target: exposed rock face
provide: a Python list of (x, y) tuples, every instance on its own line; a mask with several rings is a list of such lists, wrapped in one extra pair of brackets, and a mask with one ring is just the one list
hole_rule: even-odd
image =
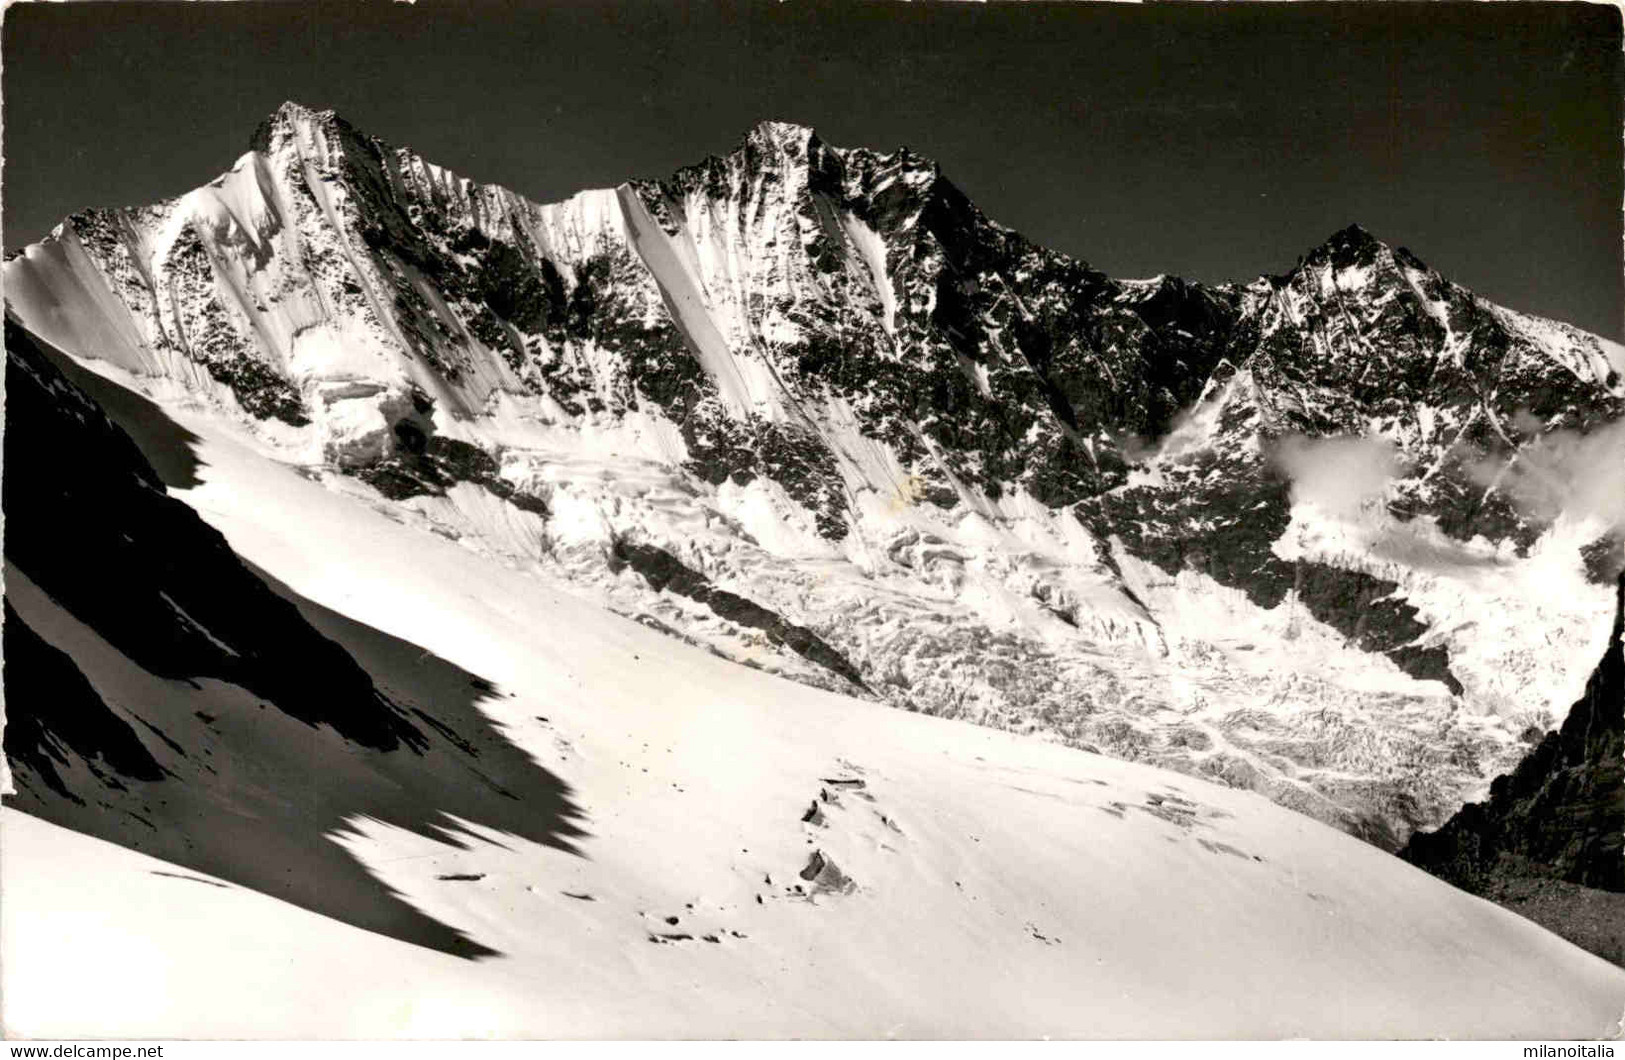
[[(1524, 751), (1519, 734), (1555, 723), (1579, 691), (1606, 629), (1611, 530), (1580, 512), (1522, 507), (1505, 483), (1533, 444), (1563, 432), (1596, 432), (1625, 413), (1624, 351), (1590, 334), (1493, 306), (1356, 226), (1337, 233), (1282, 275), (1213, 287), (1171, 278), (1117, 280), (996, 224), (921, 155), (831, 147), (807, 127), (764, 121), (723, 158), (548, 205), (465, 179), (323, 113), (288, 104), (266, 121), (230, 172), (171, 203), (79, 214), (5, 266), (7, 304), (31, 329), (78, 358), (103, 360), (163, 399), (203, 405), (337, 489), (367, 483), (405, 519), (569, 579), (614, 609), (787, 676), (873, 694), (901, 707), (1025, 731), (1250, 787), (1390, 847), (1445, 818)], [(1289, 439), (1356, 435), (1389, 447), (1393, 473), (1369, 504), (1334, 506), (1277, 458)], [(648, 579), (614, 549), (627, 540), (657, 551), (693, 577)]]
[(1419, 866), (1458, 885), (1480, 893), (1493, 890), (1500, 876), (1546, 876), (1607, 891), (1625, 892), (1625, 640), (1625, 576), (1618, 583), (1618, 607), (1609, 646), (1587, 684), (1584, 696), (1572, 707), (1560, 728), (1547, 734), (1513, 771), (1494, 780), (1486, 802), (1467, 804), (1438, 831), (1415, 834), (1401, 855)]

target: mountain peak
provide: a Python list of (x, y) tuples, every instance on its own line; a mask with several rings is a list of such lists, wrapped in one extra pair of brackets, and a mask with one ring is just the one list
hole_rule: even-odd
[(761, 120), (754, 124), (744, 137), (744, 144), (762, 146), (797, 154), (803, 154), (817, 135), (813, 127), (792, 122), (773, 120)]
[(1375, 264), (1385, 256), (1392, 256), (1391, 248), (1373, 235), (1369, 230), (1356, 223), (1335, 232), (1301, 259), (1300, 265), (1329, 266), (1339, 270), (1354, 267), (1364, 268)]
[(250, 139), (250, 149), (263, 152), (268, 151), (272, 143), (290, 130), (303, 125), (323, 124), (342, 120), (333, 109), (318, 110), (291, 100), (283, 103), (260, 123)]
[(274, 121), (316, 120), (337, 116), (336, 112), (330, 108), (320, 109), (291, 100), (283, 102), (271, 116)]
[(1385, 248), (1385, 244), (1360, 224), (1353, 223), (1334, 233), (1323, 243), (1322, 247), (1335, 251), (1340, 250), (1364, 251)]
[(752, 127), (751, 134), (780, 140), (789, 139), (801, 139), (815, 134), (815, 130), (810, 126), (795, 122), (770, 119), (758, 120)]

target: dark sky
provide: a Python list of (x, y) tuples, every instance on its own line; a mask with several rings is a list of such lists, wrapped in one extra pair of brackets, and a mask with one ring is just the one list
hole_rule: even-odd
[(340, 3), (20, 4), (6, 11), (3, 50), (5, 245), (28, 243), (78, 207), (152, 202), (202, 184), (232, 163), (258, 122), (286, 98), (337, 109), (359, 127), (467, 175), (546, 201), (634, 176), (657, 176), (727, 148), (764, 116), (813, 124), (831, 144), (890, 148), (904, 143), (933, 158), (991, 217), (1120, 277), (1170, 272), (1213, 282), (1283, 271), (1332, 232), (1355, 220), (1494, 300), (1622, 337), (1621, 15), (1612, 7), (1575, 4), (978, 5), (785, 3), (692, 7), (672, 3), (523, 5), (420, 2), (414, 6)]

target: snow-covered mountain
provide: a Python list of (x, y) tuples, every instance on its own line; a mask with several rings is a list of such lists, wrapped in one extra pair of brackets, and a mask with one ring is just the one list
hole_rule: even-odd
[(1390, 848), (1475, 798), (1575, 701), (1606, 639), (1620, 554), (1615, 481), (1597, 471), (1624, 460), (1625, 350), (1594, 335), (1491, 305), (1356, 227), (1338, 233), (1283, 275), (1212, 288), (1168, 277), (1120, 282), (988, 220), (927, 158), (832, 147), (800, 125), (761, 123), (725, 158), (545, 206), (463, 178), (323, 113), (288, 104), (266, 121), (229, 172), (191, 193), (151, 207), (78, 213), (4, 266), (8, 310), (35, 335), (167, 408), (219, 417), (262, 453), (415, 529), (436, 534), (743, 664), (919, 712), (1014, 730), (1251, 789)]
[[(10, 1037), (1611, 1037), (1625, 1008), (1625, 972), (1518, 917), (1256, 794), (988, 728), (896, 711), (749, 670), (560, 591), (539, 575), (406, 524), (397, 506), (334, 490), (268, 455), (239, 418), (200, 403), (164, 410), (8, 326), (6, 745), (19, 788), (0, 817), (0, 996)], [(95, 939), (96, 961), (65, 940)]]

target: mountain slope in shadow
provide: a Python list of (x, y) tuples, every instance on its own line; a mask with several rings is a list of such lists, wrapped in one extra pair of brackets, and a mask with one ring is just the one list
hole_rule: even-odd
[(8, 320), (4, 504), (6, 522), (5, 749), (17, 786), (11, 805), (58, 824), (133, 848), (382, 934), (464, 957), (495, 953), (456, 928), (430, 918), (378, 881), (340, 842), (366, 818), (459, 847), (491, 841), (571, 853), (583, 833), (569, 787), (508, 741), (480, 709), (479, 702), (499, 694), (490, 684), (433, 654), (309, 603), (243, 564), (221, 535), (165, 490), (165, 479), (183, 483), (198, 467), (181, 457), (186, 432), (114, 383), (98, 380), (147, 444), (160, 447), (170, 473), (161, 477), (136, 443), (79, 387), (70, 382), (32, 335)]
[(136, 445), (145, 461), (166, 487), (188, 490), (200, 484), (198, 469), (203, 465), (195, 451), (197, 436), (171, 419), (157, 403), (81, 365), (70, 356), (17, 321), (8, 306), (6, 311), (7, 347), (14, 342), (12, 329), (16, 329), (15, 341), (24, 349), (46, 361), (60, 373), (71, 387), (90, 400), (111, 423), (118, 428)]

